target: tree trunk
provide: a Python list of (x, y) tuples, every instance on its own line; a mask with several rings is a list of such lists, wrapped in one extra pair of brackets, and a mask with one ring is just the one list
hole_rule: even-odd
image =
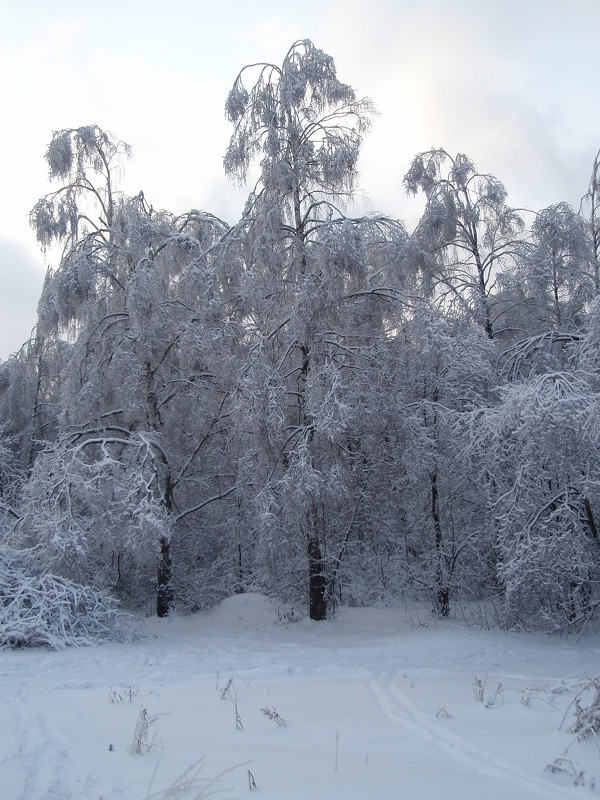
[(242, 550), (242, 546), (240, 541), (238, 541), (238, 547), (237, 545), (238, 555), (238, 565), (237, 584), (235, 590), (236, 594), (244, 594), (244, 576), (243, 565)]
[(591, 506), (591, 505), (587, 497), (584, 497), (583, 500), (585, 512), (585, 518), (590, 534), (591, 532), (592, 537), (597, 544), (600, 544), (600, 537)]
[(321, 621), (327, 618), (327, 608), (326, 595), (327, 581), (324, 569), (323, 559), (319, 540), (314, 538), (309, 538), (308, 546), (309, 568), (309, 609), (310, 619), (317, 621)]
[(157, 616), (162, 618), (168, 616), (173, 603), (172, 574), (172, 570), (170, 550), (170, 542), (166, 539), (162, 539), (160, 545), (160, 556), (158, 565), (157, 588)]
[[(326, 597), (327, 581), (324, 568), (321, 546), (322, 538), (319, 534), (319, 523), (316, 509), (312, 508), (307, 515), (308, 540), (309, 592), (309, 615), (311, 620), (320, 621), (327, 618), (327, 602)], [(305, 396), (310, 360), (310, 349), (308, 344), (302, 344), (300, 348), (302, 355), (302, 363), (298, 380), (298, 397), (299, 423), (307, 432), (307, 439), (310, 445), (314, 439), (314, 427), (306, 412), (305, 403)]]
[(449, 590), (446, 586), (438, 589), (436, 596), (436, 610), (439, 616), (443, 618), (447, 618), (450, 612), (449, 595)]
[[(157, 617), (167, 617), (172, 608), (174, 598), (172, 584), (172, 565), (170, 549), (170, 536), (163, 536), (160, 540), (160, 553), (157, 574)], [(163, 464), (167, 471), (164, 479), (163, 500), (165, 507), (170, 514), (172, 510), (172, 492), (173, 490), (169, 466), (161, 450)]]
[(435, 597), (436, 611), (441, 617), (448, 617), (450, 612), (449, 599), (449, 590), (445, 573), (442, 561), (444, 557), (443, 552), (443, 538), (441, 522), (439, 510), (439, 502), (437, 480), (437, 469), (431, 473), (431, 511), (433, 520), (435, 535), (435, 542), (436, 556), (438, 564), (437, 569), (437, 588)]

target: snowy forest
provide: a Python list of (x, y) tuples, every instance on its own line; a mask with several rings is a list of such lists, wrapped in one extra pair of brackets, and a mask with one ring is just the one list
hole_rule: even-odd
[(380, 606), (407, 597), (423, 599), (442, 618), (466, 600), (488, 603), (501, 627), (557, 632), (582, 628), (600, 609), (600, 156), (592, 164), (579, 208), (561, 202), (536, 212), (512, 208), (501, 180), (480, 170), (467, 156), (434, 149), (407, 157), (407, 171), (397, 184), (425, 208), (412, 233), (392, 215), (353, 215), (360, 151), (375, 109), (338, 78), (333, 59), (307, 40), (294, 43), (280, 65), (259, 63), (241, 69), (225, 102), (232, 133), (223, 162), (229, 178), (249, 187), (243, 215), (234, 225), (198, 209), (179, 215), (154, 208), (143, 193), (128, 197), (118, 189), (130, 147), (96, 125), (54, 131), (45, 156), (55, 189), (34, 204), (29, 221), (50, 262), (31, 339), (0, 366), (0, 615), (3, 644), (27, 644), (44, 635), (34, 606), (55, 614), (66, 603), (92, 634), (112, 626), (118, 607), (161, 616), (210, 608), (234, 593), (263, 592), (317, 621), (333, 616), (337, 605)]

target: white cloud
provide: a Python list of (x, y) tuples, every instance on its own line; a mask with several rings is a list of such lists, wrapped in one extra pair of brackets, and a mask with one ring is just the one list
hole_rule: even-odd
[(0, 130), (4, 190), (0, 195), (0, 237), (13, 239), (33, 253), (36, 246), (26, 218), (36, 199), (48, 190), (43, 156), (53, 129), (96, 123), (133, 145), (133, 158), (126, 168), (123, 188), (131, 194), (142, 189), (152, 204), (180, 212), (198, 206), (234, 222), (243, 207), (244, 195), (229, 184), (222, 172), (222, 158), (231, 131), (222, 114), (226, 95), (239, 69), (256, 59), (280, 62), (294, 39), (307, 37), (334, 57), (340, 78), (374, 100), (380, 113), (366, 139), (361, 164), (363, 186), (374, 209), (415, 222), (421, 206), (405, 197), (401, 181), (415, 153), (435, 145), (471, 156), (481, 170), (493, 172), (506, 184), (511, 202), (536, 208), (564, 199), (574, 204), (585, 191), (593, 158), (600, 143), (600, 73), (596, 64), (599, 0), (571, 0), (567, 11), (562, 0), (371, 0), (305, 0), (301, 9), (270, 0), (250, 4), (237, 0), (222, 5), (173, 0), (168, 9), (156, 0), (105, 0), (101, 16), (86, 4), (63, 0), (54, 4), (36, 3), (38, 14), (28, 14), (25, 6), (12, 5), (0, 35), (0, 101), (4, 122)]
[(414, 219), (414, 207), (404, 199), (400, 181), (415, 153), (439, 145), (452, 153), (463, 152), (473, 158), (481, 170), (495, 173), (507, 186), (510, 200), (537, 208), (564, 199), (575, 204), (585, 189), (593, 157), (600, 143), (600, 110), (593, 100), (600, 92), (600, 74), (593, 63), (594, 39), (600, 17), (598, 0), (575, 0), (567, 15), (563, 3), (550, 0), (479, 2), (472, 0), (401, 2), (371, 0), (367, 10), (360, 0), (335, 0), (330, 5), (324, 39), (336, 40), (335, 58), (340, 76), (374, 99), (381, 115), (364, 147), (362, 163), (366, 187), (378, 209)]

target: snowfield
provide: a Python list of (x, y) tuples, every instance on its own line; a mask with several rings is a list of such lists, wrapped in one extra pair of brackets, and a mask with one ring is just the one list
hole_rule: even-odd
[[(335, 619), (320, 623), (283, 621), (281, 611), (259, 594), (232, 597), (210, 614), (145, 621), (139, 642), (54, 651), (40, 650), (0, 651), (0, 797), (4, 800), (195, 798), (214, 796), (268, 800), (370, 800), (434, 798), (469, 800), (512, 800), (580, 798), (600, 790), (600, 753), (594, 737), (578, 743), (568, 729), (575, 717), (570, 707), (579, 676), (600, 673), (600, 635), (593, 633), (577, 640), (470, 628), (462, 618), (436, 622), (421, 609), (340, 609)], [(575, 786), (567, 774), (544, 769), (570, 745), (568, 760), (581, 774), (582, 785)], [(148, 730), (135, 728), (146, 716)]]

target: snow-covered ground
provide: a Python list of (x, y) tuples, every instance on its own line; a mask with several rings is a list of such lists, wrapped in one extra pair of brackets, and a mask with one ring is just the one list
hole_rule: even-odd
[[(0, 799), (13, 800), (192, 798), (211, 796), (272, 800), (382, 800), (390, 799), (511, 800), (578, 798), (600, 790), (600, 750), (593, 739), (571, 745), (568, 756), (585, 774), (585, 785), (575, 787), (567, 776), (543, 770), (573, 742), (571, 711), (561, 729), (563, 714), (573, 699), (572, 691), (551, 691), (565, 677), (572, 686), (576, 676), (600, 673), (600, 636), (592, 633), (578, 640), (483, 630), (467, 626), (462, 618), (435, 622), (424, 612), (404, 609), (341, 609), (335, 619), (321, 623), (280, 621), (277, 609), (259, 595), (244, 595), (229, 599), (211, 614), (144, 623), (142, 639), (130, 645), (108, 645), (60, 651), (32, 650), (0, 651)], [(140, 754), (130, 753), (142, 708), (151, 724), (147, 733), (139, 738)], [(474, 676), (484, 683), (484, 702), (475, 700)], [(195, 764), (198, 782), (187, 781), (176, 779)]]

